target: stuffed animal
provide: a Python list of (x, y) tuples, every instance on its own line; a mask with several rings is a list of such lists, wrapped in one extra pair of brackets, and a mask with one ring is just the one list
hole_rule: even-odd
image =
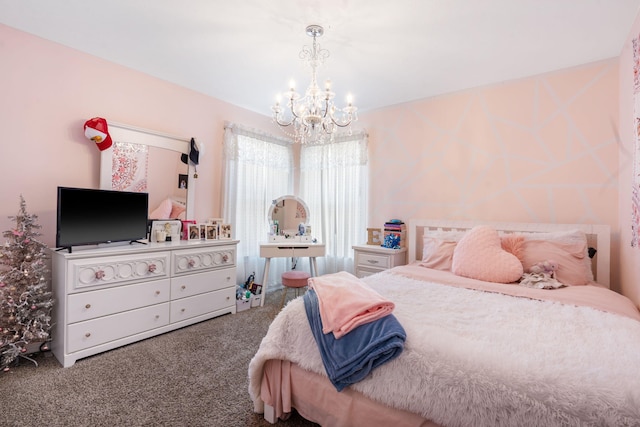
[(542, 274), (547, 275), (550, 277), (555, 278), (555, 273), (558, 268), (558, 263), (552, 260), (546, 260), (537, 263), (531, 266), (528, 273), (537, 274)]
[(519, 283), (522, 286), (541, 289), (554, 289), (566, 286), (555, 278), (555, 272), (558, 270), (559, 266), (557, 262), (550, 260), (545, 261), (542, 261), (535, 264), (530, 267), (528, 272), (524, 273)]

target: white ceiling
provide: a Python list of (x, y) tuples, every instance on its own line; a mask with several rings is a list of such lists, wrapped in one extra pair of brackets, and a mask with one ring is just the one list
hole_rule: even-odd
[(537, 74), (618, 56), (640, 7), (639, 0), (323, 0), (65, 0), (0, 0), (0, 22), (10, 26), (146, 73), (268, 116), (277, 93), (286, 90), (291, 79), (296, 79), (299, 91), (307, 87), (310, 75), (297, 54), (312, 41), (304, 32), (308, 23), (325, 26), (325, 34), (318, 42), (332, 54), (318, 72), (318, 80), (332, 79), (337, 105), (342, 105), (347, 93), (353, 94), (355, 104), (363, 111), (468, 88)]

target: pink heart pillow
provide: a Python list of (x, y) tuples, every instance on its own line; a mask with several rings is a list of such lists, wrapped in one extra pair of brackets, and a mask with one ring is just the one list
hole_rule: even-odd
[(497, 231), (487, 226), (477, 226), (467, 232), (457, 244), (453, 254), (452, 265), (452, 272), (457, 275), (484, 281), (500, 283), (510, 283), (518, 281), (523, 273), (523, 265), (516, 256), (502, 249), (501, 240)]

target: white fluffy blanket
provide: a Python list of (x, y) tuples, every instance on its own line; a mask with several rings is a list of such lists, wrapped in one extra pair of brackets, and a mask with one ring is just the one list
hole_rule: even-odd
[[(453, 287), (410, 279), (388, 271), (364, 279), (371, 287), (396, 304), (394, 313), (407, 332), (406, 348), (398, 358), (377, 369), (367, 378), (351, 387), (372, 399), (394, 407), (415, 412), (444, 426), (570, 426), (587, 425), (610, 426), (640, 426), (640, 321), (592, 309)], [(249, 366), (250, 390), (256, 412), (263, 412), (263, 403), (259, 397), (263, 363), (269, 359), (287, 359), (310, 371), (325, 374), (321, 358), (307, 322), (302, 297), (287, 305), (274, 321)]]

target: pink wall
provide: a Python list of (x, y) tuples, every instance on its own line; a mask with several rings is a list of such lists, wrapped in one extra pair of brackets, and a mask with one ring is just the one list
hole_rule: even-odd
[[(622, 283), (617, 282), (617, 245), (613, 255), (613, 286), (640, 301), (638, 250), (627, 251), (628, 207), (623, 196), (618, 217), (618, 194), (627, 195), (629, 177), (618, 182), (618, 172), (631, 174), (623, 157), (631, 147), (621, 147), (620, 163), (616, 132), (618, 116), (618, 61), (610, 60), (524, 79), (394, 106), (362, 114), (358, 126), (369, 131), (371, 168), (370, 225), (377, 225), (394, 216), (406, 220), (417, 217), (527, 221), (604, 223), (612, 225), (614, 244), (620, 240)], [(55, 190), (58, 185), (98, 188), (99, 151), (83, 136), (82, 123), (93, 115), (174, 135), (194, 136), (206, 146), (198, 172), (196, 219), (220, 216), (223, 122), (227, 120), (276, 133), (269, 118), (175, 85), (13, 29), (0, 24), (0, 56), (5, 66), (0, 68), (0, 199), (0, 231), (10, 228), (13, 223), (6, 217), (17, 213), (20, 193), (26, 198), (28, 210), (39, 215), (45, 244), (54, 244), (55, 214)], [(622, 225), (622, 240), (618, 231), (619, 218)]]
[[(505, 221), (609, 224), (615, 232), (618, 228), (617, 200), (618, 146), (616, 135), (618, 115), (618, 64), (616, 58), (574, 68), (394, 106), (363, 114), (358, 125), (366, 127), (370, 136), (371, 167), (370, 226), (379, 226), (388, 218), (439, 218)], [(614, 289), (618, 285), (615, 272), (612, 276)]]
[(99, 150), (83, 135), (83, 122), (96, 115), (111, 120), (178, 136), (195, 137), (206, 146), (201, 161), (196, 197), (196, 219), (219, 217), (221, 212), (221, 149), (224, 120), (264, 129), (272, 127), (268, 118), (215, 99), (5, 26), (0, 24), (0, 57), (3, 65), (0, 69), (0, 185), (0, 232), (8, 229), (14, 224), (6, 217), (18, 213), (20, 193), (25, 197), (28, 211), (39, 216), (44, 243), (53, 246), (55, 239), (56, 186), (99, 187)]
[(633, 167), (636, 136), (635, 134), (633, 88), (633, 62), (632, 39), (640, 36), (640, 18), (636, 18), (635, 22), (626, 42), (620, 57), (620, 103), (619, 107), (620, 119), (619, 178), (619, 221), (620, 227), (619, 231), (620, 237), (619, 247), (620, 257), (620, 281), (622, 293), (633, 299), (640, 306), (640, 248), (630, 246), (631, 238), (631, 192), (633, 180)]

